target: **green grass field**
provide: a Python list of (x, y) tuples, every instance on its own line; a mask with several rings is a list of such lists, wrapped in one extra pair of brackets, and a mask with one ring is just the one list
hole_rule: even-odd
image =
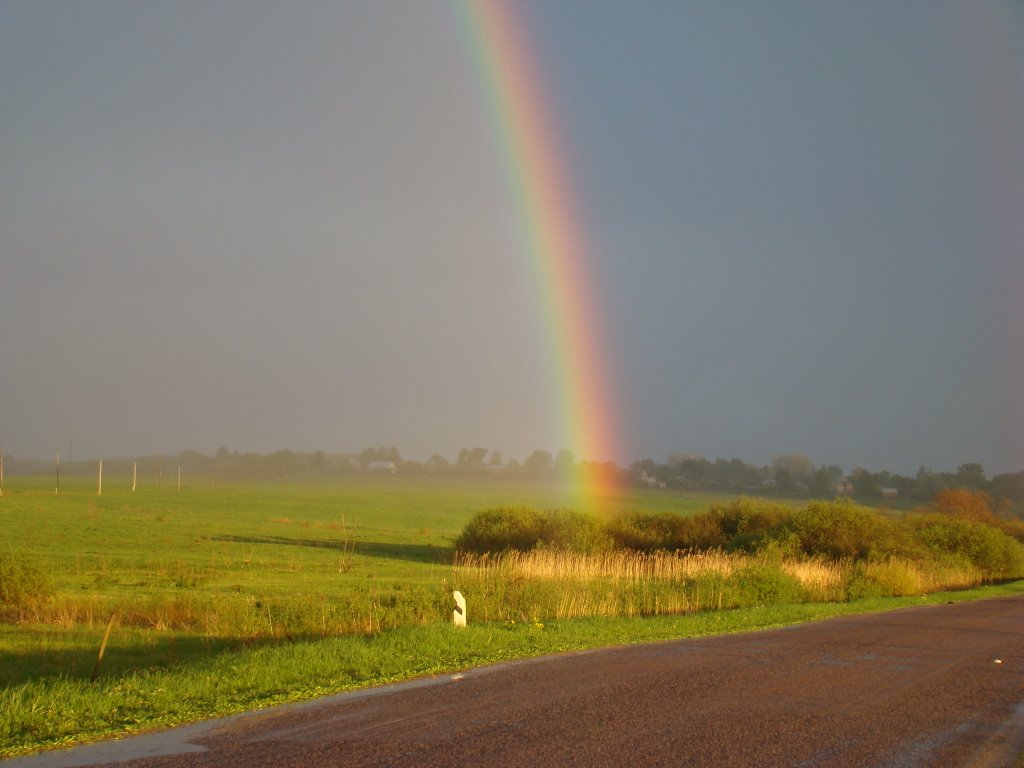
[[(81, 657), (113, 612), (117, 615), (111, 648), (104, 661), (103, 672), (171, 662), (247, 642), (277, 637), (363, 633), (445, 619), (451, 586), (451, 542), (475, 511), (505, 504), (555, 508), (567, 502), (567, 490), (561, 486), (360, 476), (331, 482), (244, 484), (208, 483), (175, 488), (131, 490), (109, 478), (100, 497), (93, 480), (63, 478), (57, 495), (51, 479), (9, 480), (0, 504), (1, 554), (24, 556), (46, 573), (53, 596), (18, 625), (0, 625), (4, 649), (18, 642), (18, 664), (0, 663), (0, 683), (9, 685), (43, 675), (83, 675), (92, 669)], [(632, 507), (691, 513), (705, 508), (715, 498), (639, 491), (618, 502)], [(171, 638), (167, 629), (189, 634)]]
[[(254, 594), (306, 594), (311, 591), (335, 594), (355, 583), (438, 584), (452, 541), (473, 513), (494, 506), (528, 505), (544, 509), (564, 506), (571, 497), (563, 486), (550, 485), (356, 476), (334, 482), (187, 485), (181, 490), (141, 489), (133, 494), (128, 484), (117, 485), (108, 477), (102, 497), (96, 494), (95, 480), (62, 479), (60, 494), (54, 495), (52, 479), (9, 480), (0, 504), (0, 521), (5, 539), (2, 546), (30, 554), (47, 565), (62, 593), (86, 592), (131, 600), (157, 594), (174, 594), (184, 588), (212, 595), (241, 590)], [(607, 508), (689, 513), (701, 510), (718, 497), (636, 490)], [(354, 552), (344, 546), (354, 541)]]
[[(841, 603), (771, 605), (681, 616), (572, 618), (557, 621), (524, 613), (482, 617), (470, 593), (471, 627), (460, 633), (450, 627), (451, 591), (460, 576), (451, 564), (451, 542), (476, 511), (499, 506), (563, 507), (571, 497), (562, 486), (443, 479), (360, 476), (324, 481), (241, 484), (207, 482), (160, 489), (143, 486), (133, 494), (128, 483), (107, 477), (100, 497), (92, 478), (63, 479), (57, 496), (50, 479), (8, 479), (0, 503), (0, 557), (29, 564), (46, 584), (45, 598), (25, 599), (0, 627), (0, 756), (180, 723), (377, 683), (543, 653), (764, 627), (846, 613), (952, 598), (938, 595)], [(727, 497), (636, 489), (594, 510), (695, 513)], [(1023, 591), (1021, 582), (959, 594), (955, 599)], [(95, 681), (91, 681), (105, 624), (113, 613), (113, 630)], [(560, 589), (552, 583), (525, 586), (540, 593)]]

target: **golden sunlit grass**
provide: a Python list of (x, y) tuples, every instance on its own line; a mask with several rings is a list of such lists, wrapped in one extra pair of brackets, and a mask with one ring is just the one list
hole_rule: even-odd
[(709, 573), (728, 575), (749, 559), (716, 551), (687, 553), (646, 553), (620, 550), (595, 554), (583, 554), (562, 550), (538, 549), (526, 552), (510, 551), (496, 555), (477, 555), (470, 553), (457, 553), (454, 564), (456, 569), (496, 569), (504, 571), (513, 577), (563, 579), (585, 582), (599, 578), (616, 582), (621, 581), (633, 583), (654, 580), (680, 581)]
[(476, 615), (502, 620), (679, 614), (697, 611), (780, 602), (835, 602), (857, 597), (918, 595), (945, 589), (965, 589), (984, 583), (981, 572), (968, 566), (935, 566), (892, 557), (878, 562), (829, 561), (821, 558), (781, 558), (761, 555), (729, 554), (718, 551), (682, 553), (617, 551), (591, 554), (541, 549), (527, 552), (511, 551), (496, 555), (457, 554), (453, 567), (453, 582), (465, 595), (474, 597)]

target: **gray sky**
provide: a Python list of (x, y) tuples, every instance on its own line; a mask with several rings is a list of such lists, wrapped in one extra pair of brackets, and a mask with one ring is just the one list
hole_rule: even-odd
[[(0, 448), (19, 457), (44, 457), (74, 441), (76, 457), (107, 457), (181, 450), (358, 450), (368, 445), (396, 445), (411, 459), (481, 445), (521, 459), (535, 447), (558, 450), (543, 311), (469, 50), (451, 6), (441, 2), (0, 2)], [(622, 425), (619, 462), (683, 452), (767, 462), (773, 454), (800, 450), (817, 462), (910, 472), (980, 460), (990, 473), (1024, 468), (1024, 20), (1024, 5), (996, 1), (630, 3), (557, 0), (527, 4), (525, 17), (558, 123), (586, 233)]]

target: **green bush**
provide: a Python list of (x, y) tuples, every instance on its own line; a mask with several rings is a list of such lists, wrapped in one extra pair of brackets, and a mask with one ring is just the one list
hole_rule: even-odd
[(538, 546), (541, 546), (587, 554), (608, 550), (612, 548), (612, 540), (595, 518), (568, 510), (553, 510), (542, 513), (540, 519), (540, 532)]
[(745, 567), (730, 576), (729, 583), (735, 593), (734, 599), (737, 606), (741, 607), (767, 604), (800, 602), (803, 597), (803, 590), (799, 580), (783, 571), (777, 566), (766, 562)]
[(894, 558), (883, 561), (867, 562), (859, 562), (855, 564), (847, 589), (847, 594), (850, 600), (874, 597), (894, 597), (921, 594), (923, 587), (919, 571), (906, 561)]
[(595, 518), (568, 510), (540, 511), (525, 507), (516, 508), (502, 507), (477, 513), (466, 525), (455, 542), (455, 550), (480, 554), (501, 552), (509, 550), (527, 551), (539, 547), (547, 547), (585, 553), (592, 553), (612, 548), (612, 539)]
[(872, 555), (889, 554), (901, 548), (896, 545), (899, 538), (894, 521), (869, 508), (858, 505), (848, 500), (838, 500), (833, 502), (813, 501), (805, 508), (796, 512), (780, 534), (784, 537), (793, 536), (802, 551), (809, 556), (819, 556), (835, 560), (848, 559), (863, 559)]
[(909, 515), (905, 522), (916, 538), (934, 557), (941, 558), (947, 557), (959, 558), (977, 567), (990, 579), (1013, 578), (1024, 575), (1024, 545), (1004, 532), (985, 523), (941, 514)]
[(614, 548), (648, 552), (660, 550), (692, 549), (688, 529), (692, 528), (694, 519), (671, 513), (646, 514), (635, 512), (610, 520), (604, 527), (605, 533), (610, 539)]
[(23, 616), (48, 598), (54, 593), (48, 572), (36, 561), (13, 552), (0, 556), (0, 610), (9, 615)]
[(688, 517), (672, 513), (646, 514), (635, 512), (607, 523), (606, 529), (616, 547), (649, 552), (660, 550), (702, 550), (721, 549), (729, 551), (756, 551), (762, 546), (768, 533), (776, 529), (789, 519), (793, 513), (786, 506), (772, 502), (744, 497), (726, 504), (712, 506), (709, 511)]
[(726, 505), (714, 505), (707, 514), (715, 520), (721, 532), (724, 548), (728, 551), (741, 551), (752, 552), (760, 549), (768, 536), (792, 518), (793, 512), (790, 508), (780, 503), (746, 497), (742, 497)]
[(542, 512), (528, 507), (500, 507), (486, 510), (475, 514), (465, 526), (455, 542), (455, 550), (480, 554), (510, 550), (526, 551), (535, 547), (540, 542)]

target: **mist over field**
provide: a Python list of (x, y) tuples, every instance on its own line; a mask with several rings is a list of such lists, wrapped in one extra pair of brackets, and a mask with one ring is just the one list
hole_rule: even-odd
[(484, 446), (522, 463), (537, 449), (579, 458), (613, 458), (622, 468), (647, 457), (662, 465), (674, 453), (770, 466), (774, 456), (805, 454), (818, 466), (863, 467), (914, 476), (919, 467), (951, 473), (977, 462), (990, 476), (1024, 468), (1024, 11), (1015, 2), (773, 3), (771, 6), (523, 2), (520, 14), (583, 232), (600, 342), (619, 426), (615, 457), (589, 457), (562, 428), (552, 324), (476, 61), (451, 5), (400, 3), (0, 3), (0, 449), (9, 457), (52, 461), (57, 451), (81, 459), (229, 452), (357, 454), (367, 446), (397, 446), (406, 460)]

